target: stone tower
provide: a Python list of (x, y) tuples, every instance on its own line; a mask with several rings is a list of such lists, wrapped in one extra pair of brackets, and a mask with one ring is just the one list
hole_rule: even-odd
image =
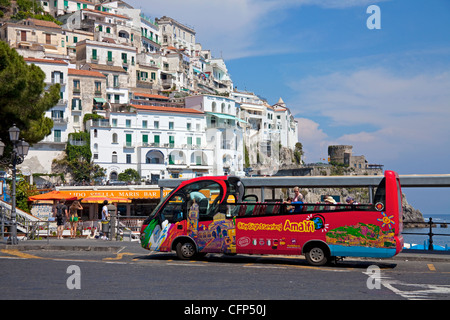
[(350, 145), (330, 145), (328, 148), (328, 155), (331, 163), (337, 163), (346, 165), (350, 165), (352, 154), (352, 148), (354, 148)]

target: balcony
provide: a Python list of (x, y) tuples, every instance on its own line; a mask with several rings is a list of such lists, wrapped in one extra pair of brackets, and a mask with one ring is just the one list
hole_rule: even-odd
[(67, 119), (69, 118), (62, 118), (56, 117), (52, 117), (52, 119), (55, 127), (56, 126), (62, 126), (67, 125), (69, 120)]
[(111, 126), (108, 119), (100, 119), (98, 120), (91, 120), (91, 127), (95, 127), (110, 128)]

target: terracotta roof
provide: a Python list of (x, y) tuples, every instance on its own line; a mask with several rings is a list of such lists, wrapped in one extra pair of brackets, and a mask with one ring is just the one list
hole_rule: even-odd
[(70, 69), (69, 67), (68, 72), (68, 74), (71, 75), (87, 76), (96, 77), (106, 78), (106, 76), (99, 72), (95, 71), (84, 70), (74, 69)]
[(61, 29), (62, 27), (53, 22), (49, 21), (42, 20), (29, 18), (28, 20), (34, 23), (35, 26), (46, 27), (52, 28), (56, 28)]
[(23, 59), (27, 62), (38, 63), (44, 63), (61, 64), (68, 65), (68, 63), (64, 61), (59, 60), (47, 59), (29, 58), (25, 58)]
[(129, 20), (131, 19), (128, 16), (115, 14), (92, 9), (82, 9), (82, 11), (86, 11), (95, 13), (102, 14), (106, 15), (113, 16)]
[(132, 94), (136, 97), (145, 97), (149, 98), (160, 99), (169, 100), (169, 98), (165, 96), (152, 94), (142, 93), (135, 92)]
[(85, 65), (85, 66), (91, 69), (99, 70), (101, 71), (120, 72), (124, 73), (128, 72), (122, 67), (118, 66), (112, 66), (100, 64), (96, 64), (92, 63), (92, 64), (89, 63)]
[(133, 107), (139, 110), (155, 111), (173, 113), (182, 113), (199, 114), (204, 114), (203, 112), (198, 110), (187, 108), (168, 107), (156, 106), (136, 105), (130, 105)]

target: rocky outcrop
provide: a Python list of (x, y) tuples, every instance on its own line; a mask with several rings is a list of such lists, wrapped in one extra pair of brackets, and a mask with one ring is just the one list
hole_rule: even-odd
[(424, 222), (425, 222), (422, 214), (420, 210), (413, 208), (408, 202), (405, 195), (403, 193), (402, 196), (403, 217), (404, 227), (407, 228), (420, 227), (424, 227), (429, 226), (423, 223)]

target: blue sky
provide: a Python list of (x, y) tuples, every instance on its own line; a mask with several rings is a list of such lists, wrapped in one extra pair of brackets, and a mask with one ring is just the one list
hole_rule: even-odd
[[(238, 89), (251, 91), (267, 99), (270, 104), (275, 104), (281, 96), (299, 123), (299, 141), (303, 143), (306, 162), (316, 162), (327, 156), (327, 146), (331, 144), (351, 144), (355, 155), (365, 155), (369, 162), (383, 165), (402, 174), (430, 174), (449, 173), (450, 135), (450, 30), (450, 0), (229, 0), (225, 1), (199, 0), (129, 1), (130, 4), (153, 17), (169, 16), (194, 28), (197, 33), (197, 40), (216, 57), (224, 58), (235, 85)], [(425, 213), (447, 213), (446, 206), (438, 204), (449, 197), (449, 189), (405, 189), (408, 201)], [(371, 15), (365, 12), (370, 5), (378, 5), (381, 13), (381, 29), (368, 30), (366, 22)]]

